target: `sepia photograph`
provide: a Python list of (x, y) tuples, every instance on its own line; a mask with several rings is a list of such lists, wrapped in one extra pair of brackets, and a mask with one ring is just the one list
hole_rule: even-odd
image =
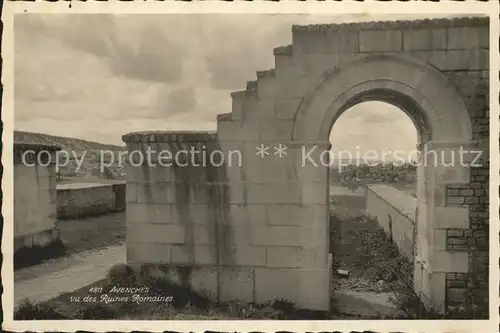
[[(2, 78), (8, 97), (13, 99), (3, 134), (4, 197), (13, 197), (4, 202), (3, 281), (10, 294), (3, 296), (4, 310), (11, 305), (9, 323), (36, 323), (29, 330), (45, 330), (44, 322), (72, 323), (72, 329), (87, 321), (284, 321), (355, 321), (360, 325), (388, 320), (443, 321), (462, 327), (459, 320), (490, 323), (498, 309), (498, 230), (492, 228), (495, 259), (490, 261), (490, 217), (498, 226), (498, 133), (490, 137), (490, 114), (498, 124), (498, 104), (490, 109), (490, 78), (498, 85), (497, 71), (490, 76), (490, 48), (498, 48), (498, 21), (494, 32), (488, 13), (343, 13), (184, 13), (80, 12), (57, 13), (28, 11), (11, 14), (11, 46), (2, 42), (4, 52), (12, 52), (12, 82)], [(496, 204), (490, 211), (490, 188)], [(492, 100), (498, 101), (497, 85)]]

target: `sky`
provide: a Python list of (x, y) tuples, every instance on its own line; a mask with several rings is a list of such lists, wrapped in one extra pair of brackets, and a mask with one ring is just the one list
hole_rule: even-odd
[[(15, 20), (15, 66), (14, 70), (15, 90), (15, 129), (84, 139), (123, 146), (121, 135), (134, 131), (160, 130), (216, 130), (216, 114), (231, 112), (230, 92), (244, 89), (248, 80), (254, 80), (256, 71), (274, 68), (273, 47), (291, 44), (291, 25), (296, 24), (339, 23), (352, 21), (410, 19), (419, 18), (414, 16), (371, 17), (363, 16), (274, 15), (154, 14), (113, 15), (97, 14), (18, 14)], [(385, 103), (369, 102), (352, 107), (340, 117), (333, 127), (331, 138), (334, 149), (351, 151), (360, 150), (393, 150), (414, 151), (417, 138), (415, 127), (402, 111)]]

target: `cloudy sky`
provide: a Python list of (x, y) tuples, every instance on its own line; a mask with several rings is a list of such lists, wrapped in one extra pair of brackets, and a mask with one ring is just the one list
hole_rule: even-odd
[[(335, 23), (368, 19), (364, 16), (248, 15), (104, 15), (20, 14), (15, 19), (15, 129), (87, 139), (106, 143), (121, 144), (121, 136), (127, 132), (147, 130), (216, 130), (215, 114), (230, 112), (231, 105), (230, 92), (244, 89), (246, 81), (255, 79), (255, 71), (274, 67), (273, 47), (291, 43), (291, 24)], [(354, 151), (359, 145), (361, 150), (415, 150), (416, 131), (409, 119), (399, 110), (386, 104), (373, 102), (360, 104), (347, 111), (334, 126), (331, 139), (335, 148)], [(369, 20), (411, 18), (412, 17), (372, 17)]]

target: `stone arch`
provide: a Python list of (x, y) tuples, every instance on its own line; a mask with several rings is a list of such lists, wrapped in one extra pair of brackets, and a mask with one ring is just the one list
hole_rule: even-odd
[[(473, 145), (471, 120), (463, 99), (448, 79), (437, 69), (425, 63), (406, 56), (381, 54), (361, 56), (344, 66), (327, 71), (303, 99), (296, 112), (293, 126), (292, 141), (304, 143), (328, 143), (331, 129), (334, 123), (343, 112), (360, 102), (369, 101), (384, 101), (400, 108), (409, 116), (416, 126), (420, 143), (446, 156), (460, 149)], [(461, 220), (468, 221), (467, 208), (458, 211), (446, 204), (446, 192), (447, 184), (465, 184), (469, 182), (469, 168), (462, 165), (455, 166), (450, 170), (441, 165), (422, 164), (418, 169), (417, 200), (418, 219), (415, 227), (417, 231), (416, 243), (414, 281), (415, 291), (420, 294), (424, 302), (440, 311), (444, 311), (446, 300), (445, 275), (455, 270), (445, 262), (463, 262), (467, 260), (463, 255), (448, 251), (444, 246), (442, 221), (460, 215)], [(326, 167), (322, 176), (328, 180)]]
[(329, 132), (334, 122), (345, 110), (361, 102), (378, 100), (390, 103), (400, 108), (407, 113), (415, 124), (424, 142), (428, 140), (443, 142), (469, 142), (472, 138), (472, 130), (471, 121), (466, 107), (460, 95), (448, 79), (437, 69), (423, 62), (406, 56), (381, 54), (377, 55), (362, 56), (346, 65), (326, 72), (315, 86), (307, 93), (295, 114), (292, 141), (328, 141)]

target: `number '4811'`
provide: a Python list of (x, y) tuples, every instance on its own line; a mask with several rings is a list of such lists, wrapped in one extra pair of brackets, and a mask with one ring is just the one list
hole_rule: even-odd
[(89, 290), (89, 292), (94, 293), (99, 293), (103, 291), (103, 287), (91, 287)]

